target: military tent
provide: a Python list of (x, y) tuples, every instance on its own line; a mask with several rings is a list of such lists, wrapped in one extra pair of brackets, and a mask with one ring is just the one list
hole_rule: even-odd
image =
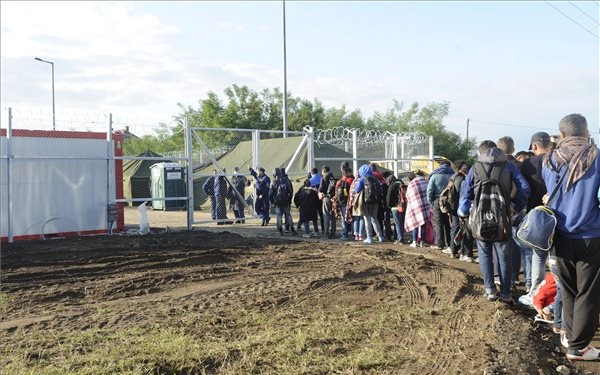
[[(126, 199), (143, 198), (151, 198), (150, 184), (151, 182), (151, 174), (150, 167), (155, 164), (161, 162), (168, 162), (168, 160), (128, 160), (123, 162), (123, 194)], [(151, 157), (162, 158), (162, 155), (161, 155), (149, 150), (141, 154), (137, 155), (137, 157)], [(129, 205), (139, 205), (143, 202), (130, 202)]]

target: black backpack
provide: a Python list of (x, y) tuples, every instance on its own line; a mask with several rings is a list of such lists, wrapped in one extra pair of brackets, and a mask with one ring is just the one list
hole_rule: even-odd
[(277, 188), (274, 201), (276, 205), (281, 206), (286, 206), (290, 204), (292, 199), (291, 182), (286, 178), (282, 178), (279, 182)]
[(397, 206), (399, 201), (400, 186), (402, 182), (397, 180), (391, 181), (390, 179), (390, 184), (388, 188), (387, 197), (386, 202), (387, 200), (387, 206), (391, 208)]
[(372, 176), (368, 176), (364, 178), (363, 202), (370, 204), (376, 204), (381, 202), (382, 197), (381, 192), (381, 188), (379, 182)]
[(489, 166), (491, 170), (487, 171), (481, 163), (477, 163), (474, 167), (479, 180), (475, 187), (475, 195), (469, 217), (469, 225), (473, 238), (487, 242), (502, 242), (511, 238), (512, 230), (510, 219), (510, 202), (508, 196), (503, 191), (502, 186), (510, 186), (510, 173), (505, 162), (501, 164)]
[(339, 184), (336, 189), (335, 194), (336, 199), (338, 203), (343, 204), (347, 203), (349, 192), (349, 186), (347, 183), (346, 179), (343, 177), (339, 180)]
[(446, 186), (442, 191), (439, 197), (439, 208), (442, 213), (455, 213), (458, 207), (457, 206), (459, 198), (459, 193), (455, 187), (455, 183), (458, 173), (455, 173), (449, 180)]

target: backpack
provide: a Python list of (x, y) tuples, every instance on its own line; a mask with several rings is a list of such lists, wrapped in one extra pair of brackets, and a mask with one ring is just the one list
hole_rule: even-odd
[(300, 207), (304, 199), (304, 188), (300, 188), (295, 194), (293, 200), (294, 204), (297, 208)]
[(373, 204), (380, 203), (382, 198), (381, 194), (381, 190), (379, 182), (372, 176), (368, 176), (364, 178), (363, 202), (369, 204)]
[(451, 214), (456, 212), (459, 195), (459, 193), (455, 187), (455, 180), (459, 173), (455, 173), (449, 180), (446, 186), (440, 194), (438, 203), (441, 213), (449, 213)]
[(486, 171), (484, 166), (478, 162), (474, 167), (476, 172), (479, 177), (479, 181), (475, 187), (475, 195), (469, 217), (469, 224), (473, 238), (481, 241), (490, 242), (502, 242), (508, 240), (512, 232), (512, 228), (510, 218), (508, 196), (503, 193), (502, 187), (503, 181), (505, 186), (510, 186), (510, 176), (509, 171), (505, 163), (498, 165), (492, 165), (490, 171)]
[(291, 203), (292, 193), (290, 187), (290, 183), (288, 179), (281, 179), (278, 184), (275, 196), (275, 203), (279, 206), (286, 206)]
[(388, 189), (386, 202), (387, 200), (387, 206), (391, 208), (397, 206), (399, 202), (400, 196), (400, 188), (401, 182), (396, 180), (394, 182), (390, 181), (390, 185)]
[(406, 195), (407, 191), (407, 187), (408, 186), (403, 183), (401, 183), (399, 187), (398, 194), (398, 199), (397, 208), (398, 212), (402, 213), (406, 211), (407, 205)]
[(339, 181), (339, 183), (335, 191), (335, 196), (339, 204), (346, 204), (348, 199), (349, 191), (349, 187), (345, 178), (343, 176)]

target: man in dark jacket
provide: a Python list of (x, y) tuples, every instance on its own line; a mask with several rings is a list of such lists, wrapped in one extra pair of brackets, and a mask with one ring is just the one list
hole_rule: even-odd
[[(552, 145), (549, 134), (544, 132), (537, 132), (531, 138), (530, 149), (536, 155), (525, 160), (521, 166), (521, 171), (530, 186), (531, 192), (527, 205), (527, 212), (535, 207), (543, 204), (542, 199), (547, 192), (546, 186), (542, 176), (542, 161), (545, 154), (552, 149)], [(519, 298), (519, 302), (524, 305), (533, 307), (533, 294), (536, 288), (545, 278), (548, 253), (547, 251), (521, 247), (523, 268), (526, 280), (529, 278), (530, 285), (525, 286), (530, 288), (527, 294)]]
[(293, 193), (293, 189), (292, 184), (284, 170), (285, 169), (275, 168), (273, 176), (274, 178), (270, 188), (270, 192), (269, 195), (271, 203), (275, 206), (277, 221), (277, 230), (280, 235), (283, 235), (283, 228), (282, 217), (285, 216), (285, 225), (291, 229), (295, 236), (296, 233), (290, 211), (290, 205), (292, 201)]
[(228, 184), (227, 180), (225, 176), (226, 171), (227, 170), (223, 169), (221, 174), (215, 175), (214, 184), (214, 193), (216, 204), (216, 220), (218, 220), (217, 225), (232, 224), (232, 222), (228, 221), (227, 214), (226, 198), (228, 197)]
[[(458, 212), (458, 216), (463, 218), (469, 216), (470, 211), (476, 209), (481, 202), (475, 201), (476, 190), (481, 189), (481, 183), (485, 178), (476, 171), (482, 169), (491, 176), (497, 171), (502, 198), (508, 207), (511, 201), (510, 197), (513, 183), (516, 188), (516, 194), (514, 200), (514, 211), (519, 211), (525, 207), (529, 194), (529, 185), (517, 167), (508, 161), (503, 151), (497, 147), (493, 141), (487, 140), (480, 144), (478, 162), (479, 166), (472, 167), (466, 177), (462, 187)], [(510, 228), (504, 228), (508, 237), (508, 241), (492, 242), (477, 239), (477, 244), (480, 263), (480, 269), (483, 277), (486, 299), (493, 301), (497, 299), (492, 260), (492, 255), (494, 251), (498, 254), (500, 274), (500, 301), (513, 305), (514, 301), (511, 294), (512, 270), (512, 261), (509, 245), (512, 235)], [(501, 213), (503, 222), (510, 221), (511, 213), (507, 207), (506, 212)]]
[(229, 187), (230, 208), (233, 210), (235, 217), (235, 223), (245, 223), (245, 213), (244, 213), (246, 205), (245, 198), (245, 189), (249, 184), (248, 179), (243, 175), (239, 173), (239, 167), (235, 166), (234, 169), (234, 175), (232, 178), (232, 183)]
[(203, 184), (202, 188), (204, 192), (210, 200), (211, 206), (211, 219), (216, 221), (217, 217), (217, 203), (215, 197), (215, 193), (214, 188), (217, 171), (216, 169), (213, 169), (213, 176), (210, 176)]
[[(472, 263), (473, 261), (473, 240), (468, 231), (463, 228), (461, 237), (459, 243), (455, 242), (456, 237), (462, 226), (467, 225), (461, 221), (456, 210), (450, 213), (451, 217), (451, 255), (455, 258), (460, 258), (461, 261)], [(458, 209), (458, 204), (460, 199), (460, 195), (462, 184), (469, 171), (470, 167), (466, 161), (462, 160), (457, 160), (454, 164), (456, 172), (451, 178), (453, 181), (453, 187), (455, 190), (455, 201), (452, 202), (454, 207)]]
[(258, 170), (258, 174), (254, 169), (250, 168), (249, 169), (250, 174), (254, 177), (255, 181), (255, 208), (256, 214), (260, 216), (262, 220), (261, 226), (267, 226), (270, 220), (269, 209), (270, 209), (269, 192), (271, 181), (269, 177), (265, 173), (265, 169), (261, 167)]
[(451, 252), (449, 247), (451, 243), (449, 215), (441, 212), (439, 205), (439, 198), (442, 191), (447, 185), (450, 178), (454, 173), (449, 161), (447, 160), (440, 161), (440, 167), (430, 174), (427, 190), (427, 198), (429, 203), (433, 209), (433, 217), (435, 232), (435, 239), (437, 250), (446, 250), (446, 254)]

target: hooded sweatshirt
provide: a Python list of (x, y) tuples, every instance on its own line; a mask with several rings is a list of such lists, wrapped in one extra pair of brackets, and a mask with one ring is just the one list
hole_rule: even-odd
[[(530, 188), (528, 183), (515, 164), (508, 162), (505, 154), (500, 148), (491, 148), (484, 153), (479, 155), (478, 162), (482, 163), (487, 169), (491, 165), (499, 165), (504, 163), (510, 174), (510, 180), (514, 183), (517, 190), (516, 195), (512, 202), (513, 208), (516, 212), (520, 212), (526, 205), (530, 192)], [(475, 187), (479, 180), (475, 173), (475, 169), (473, 166), (470, 170), (462, 184), (458, 212), (458, 217), (465, 217), (469, 214), (473, 200), (475, 196)], [(511, 186), (502, 187), (505, 196), (510, 198)]]
[(359, 168), (359, 171), (360, 177), (357, 182), (355, 188), (355, 193), (358, 193), (363, 190), (365, 183), (365, 178), (368, 177), (372, 177), (373, 173), (371, 168), (369, 164), (365, 164)]

